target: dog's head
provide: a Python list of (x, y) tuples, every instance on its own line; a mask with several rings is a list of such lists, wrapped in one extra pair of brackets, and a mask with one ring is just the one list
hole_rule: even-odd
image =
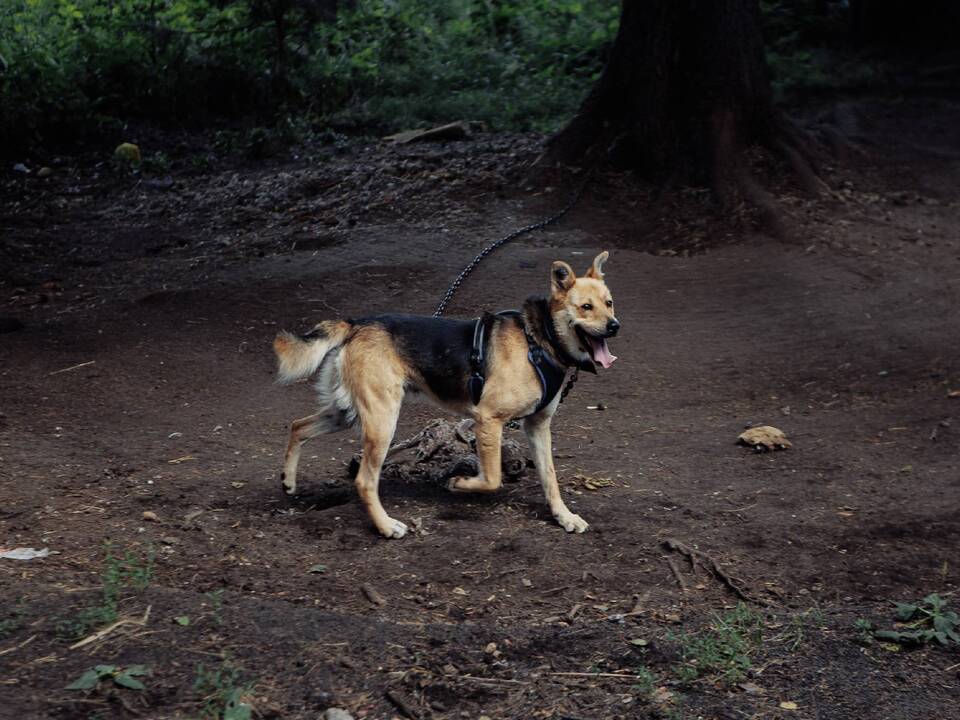
[(576, 277), (570, 265), (562, 261), (555, 261), (551, 268), (551, 288), (550, 309), (559, 338), (571, 355), (581, 361), (588, 359), (608, 369), (616, 358), (609, 351), (606, 340), (619, 332), (620, 324), (615, 315), (613, 299), (609, 289), (605, 283), (602, 268), (609, 255), (605, 250), (595, 258), (591, 266), (582, 277)]

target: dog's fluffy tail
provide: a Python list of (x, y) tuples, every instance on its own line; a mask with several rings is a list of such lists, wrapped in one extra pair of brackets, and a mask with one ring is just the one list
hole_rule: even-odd
[(273, 346), (278, 362), (278, 382), (285, 384), (309, 377), (319, 368), (325, 356), (333, 349), (343, 344), (351, 328), (350, 323), (343, 321), (326, 321), (316, 325), (312, 331), (300, 336), (282, 330), (274, 340)]

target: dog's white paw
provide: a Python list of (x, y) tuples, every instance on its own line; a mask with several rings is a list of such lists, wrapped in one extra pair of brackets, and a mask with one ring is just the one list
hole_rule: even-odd
[(449, 479), (447, 485), (447, 489), (452, 492), (465, 492), (469, 491), (469, 481), (476, 479), (462, 476), (457, 476)]
[(296, 494), (296, 475), (289, 475), (285, 472), (281, 472), (280, 478), (284, 491), (288, 495), (292, 495)]
[(556, 516), (557, 521), (564, 530), (570, 533), (574, 532), (579, 534), (584, 532), (588, 529), (589, 525), (583, 518), (578, 515), (569, 512), (568, 514)]
[(401, 522), (388, 517), (388, 522), (384, 528), (379, 528), (381, 533), (388, 539), (398, 539), (404, 537), (408, 531), (408, 526)]
[(451, 478), (448, 482), (447, 486), (449, 491), (459, 493), (470, 492), (479, 493), (493, 492), (500, 488), (500, 483), (494, 484), (490, 483), (482, 476), (459, 476)]

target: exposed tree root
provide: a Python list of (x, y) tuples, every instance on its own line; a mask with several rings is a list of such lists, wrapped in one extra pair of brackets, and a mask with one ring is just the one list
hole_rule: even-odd
[[(713, 575), (740, 598), (745, 601), (768, 606), (770, 602), (754, 597), (740, 586), (738, 582), (721, 569), (715, 560), (707, 554), (695, 549), (676, 539), (668, 538), (661, 543), (668, 550), (678, 552), (687, 557), (693, 569), (696, 570), (698, 564), (713, 573)], [(683, 583), (678, 579), (683, 588)]]

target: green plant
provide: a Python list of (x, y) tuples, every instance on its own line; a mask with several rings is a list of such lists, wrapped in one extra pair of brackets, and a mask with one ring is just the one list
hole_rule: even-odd
[(867, 620), (858, 620), (855, 624), (862, 639), (867, 633), (875, 639), (910, 645), (917, 645), (935, 642), (945, 646), (951, 644), (960, 644), (960, 617), (956, 612), (945, 609), (947, 604), (937, 593), (928, 595), (917, 603), (896, 603), (897, 630), (877, 630)]
[(678, 678), (683, 682), (692, 682), (698, 678), (716, 676), (726, 683), (734, 683), (742, 679), (752, 665), (750, 657), (762, 641), (762, 617), (741, 602), (733, 610), (723, 616), (715, 615), (709, 628), (697, 634), (682, 634), (668, 638), (678, 642), (682, 662), (674, 668)]
[(222, 720), (249, 720), (252, 716), (252, 707), (246, 699), (253, 689), (252, 684), (241, 683), (241, 670), (226, 658), (220, 666), (211, 668), (201, 664), (197, 666), (194, 688), (202, 697), (203, 704), (201, 714), (203, 718)]
[(637, 678), (636, 683), (630, 688), (635, 692), (640, 695), (645, 699), (649, 699), (653, 694), (657, 686), (657, 676), (650, 670), (646, 667), (642, 666), (636, 669), (635, 674)]
[(115, 556), (112, 544), (106, 543), (104, 547), (105, 556), (101, 579), (102, 586), (100, 596), (97, 602), (78, 611), (73, 617), (59, 619), (54, 630), (58, 636), (68, 640), (76, 640), (87, 634), (94, 628), (117, 621), (120, 595), (123, 589), (129, 587), (137, 591), (144, 591), (149, 585), (153, 576), (154, 553), (152, 548), (148, 547), (142, 559), (127, 550), (122, 557)]
[(815, 607), (798, 614), (791, 615), (780, 633), (776, 636), (770, 639), (771, 641), (788, 643), (791, 652), (796, 650), (805, 639), (808, 626), (812, 623), (819, 626), (824, 622), (823, 613)]
[(10, 610), (0, 614), (3, 619), (0, 619), (0, 639), (4, 639), (16, 632), (23, 625), (23, 620), (26, 614), (26, 606), (24, 600), (20, 597)]
[(109, 665), (98, 665), (86, 671), (65, 689), (72, 690), (91, 690), (96, 688), (101, 681), (110, 680), (117, 686), (130, 689), (139, 690), (145, 689), (144, 684), (136, 678), (150, 674), (149, 668), (142, 665), (132, 665), (124, 667)]
[(857, 631), (857, 641), (863, 644), (868, 644), (872, 642), (873, 638), (872, 634), (875, 628), (871, 622), (866, 619), (860, 618), (854, 621), (854, 627)]
[(207, 592), (203, 595), (207, 598), (211, 608), (211, 613), (214, 623), (219, 626), (223, 624), (222, 612), (224, 588)]

